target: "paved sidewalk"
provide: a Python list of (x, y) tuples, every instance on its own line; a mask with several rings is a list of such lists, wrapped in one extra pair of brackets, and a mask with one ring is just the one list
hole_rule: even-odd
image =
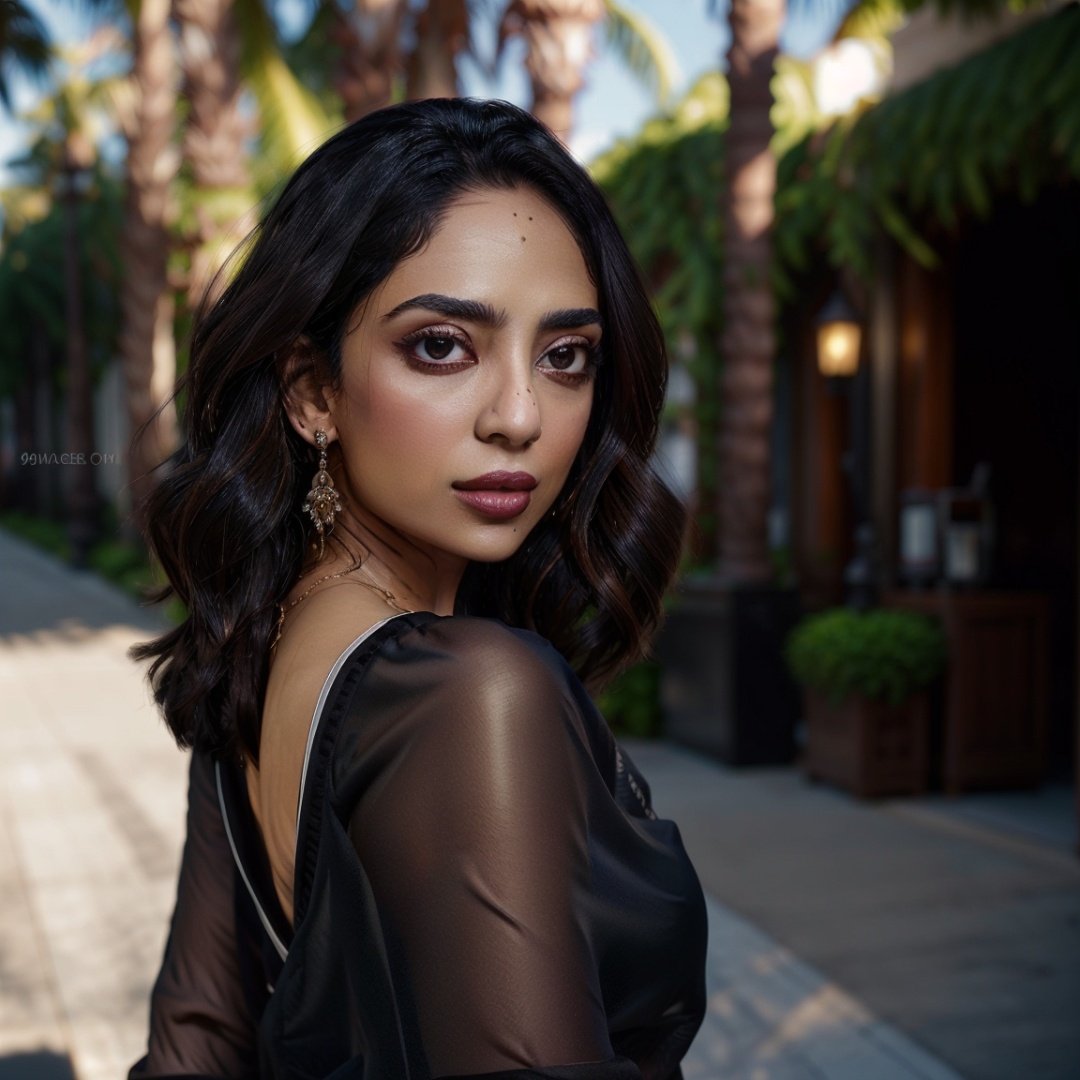
[(0, 1078), (7, 1080), (70, 1076), (69, 1054), (80, 1080), (112, 1080), (123, 1075), (145, 1036), (147, 989), (161, 955), (175, 885), (185, 801), (185, 760), (169, 739), (125, 650), (159, 622), (90, 574), (75, 573), (0, 531), (0, 1003)]
[[(793, 768), (726, 770), (695, 754), (666, 745), (628, 742), (629, 751), (650, 782), (657, 811), (676, 820), (708, 894), (717, 900), (722, 918), (712, 920), (713, 945), (741, 915), (761, 941), (722, 949), (709, 969), (740, 1005), (757, 1003), (758, 1031), (737, 1020), (720, 1033), (722, 1052), (739, 1060), (704, 1076), (747, 1077), (779, 1046), (808, 1061), (818, 1072), (763, 1072), (760, 1076), (820, 1076), (868, 1080), (897, 1075), (940, 1075), (913, 1052), (914, 1041), (970, 1080), (1074, 1080), (1080, 1076), (1080, 862), (1071, 843), (1035, 843), (1027, 838), (1047, 829), (990, 828), (991, 806), (1017, 821), (1017, 804), (1026, 804), (1031, 823), (1041, 818), (1043, 805), (1070, 821), (1073, 803), (1055, 791), (862, 803), (832, 789), (811, 785)], [(784, 991), (755, 987), (747, 972), (793, 972)], [(884, 1057), (869, 1058), (867, 1044), (902, 1059), (904, 1072), (889, 1071)], [(794, 986), (807, 971), (818, 987), (798, 995)], [(737, 974), (729, 978), (717, 961), (736, 956)], [(721, 1001), (713, 994), (710, 1025)]]
[[(147, 994), (162, 950), (182, 837), (186, 761), (171, 742), (125, 649), (160, 623), (93, 577), (73, 572), (0, 531), (0, 1080), (115, 1080), (141, 1052), (145, 1039)], [(1044, 916), (1052, 921), (1057, 968), (1065, 968), (1080, 929), (1080, 870), (1066, 859), (1048, 865), (1029, 853), (996, 850), (969, 836), (958, 837), (805, 785), (790, 771), (736, 774), (665, 743), (627, 744), (651, 783), (658, 812), (677, 820), (710, 896), (709, 1017), (683, 1067), (687, 1080), (941, 1080), (960, 1076), (1049, 1077), (1080, 1075), (1067, 1069), (1068, 1040), (1054, 1035), (1045, 1068), (1028, 1069), (1016, 1058), (1001, 1071), (960, 1072), (942, 1062), (964, 1060), (956, 1048), (995, 1034), (996, 1012), (980, 1032), (968, 1026), (976, 1004), (965, 1003), (950, 1041), (949, 1009), (934, 1009), (942, 990), (924, 987), (931, 1024), (919, 1026), (907, 1005), (868, 1008), (866, 966), (883, 965), (882, 981), (896, 978), (895, 958), (911, 955), (911, 942), (896, 937), (923, 909), (892, 904), (882, 890), (897, 890), (896, 875), (927, 874), (952, 862), (982, 889), (999, 895), (1015, 861), (1033, 893), (1053, 891), (1059, 908), (1032, 907), (1026, 923), (1023, 895), (1008, 910), (1030, 936)], [(864, 905), (870, 930), (851, 925), (856, 884), (837, 862), (845, 856), (883, 877)], [(942, 1055), (936, 1057), (874, 1013), (884, 1013)], [(1020, 996), (1014, 1012), (1038, 1031), (1039, 1019)], [(1050, 1018), (1075, 1016), (1076, 994)], [(976, 944), (987, 924), (971, 907)], [(1062, 976), (1053, 986), (1062, 994), (1078, 988)], [(1073, 938), (1057, 924), (1071, 911)], [(842, 976), (847, 993), (820, 971)], [(889, 871), (888, 846), (901, 861)], [(832, 947), (849, 937), (849, 950)]]

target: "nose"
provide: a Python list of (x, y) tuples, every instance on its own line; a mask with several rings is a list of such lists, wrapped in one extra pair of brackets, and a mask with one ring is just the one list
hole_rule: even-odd
[(501, 442), (514, 447), (525, 447), (536, 441), (541, 432), (540, 407), (532, 384), (530, 363), (527, 368), (521, 364), (508, 364), (493, 373), (492, 384), (478, 414), (476, 424), (476, 437), (485, 442)]

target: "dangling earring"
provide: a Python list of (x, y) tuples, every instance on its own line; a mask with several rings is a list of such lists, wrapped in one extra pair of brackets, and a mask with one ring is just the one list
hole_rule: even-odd
[(325, 543), (325, 535), (332, 530), (336, 514), (342, 510), (339, 493), (334, 489), (332, 479), (327, 470), (327, 451), (328, 441), (326, 433), (321, 430), (315, 430), (315, 442), (319, 452), (318, 468), (312, 482), (312, 488), (308, 493), (301, 510), (309, 514), (314, 525), (318, 538), (318, 561), (323, 557)]

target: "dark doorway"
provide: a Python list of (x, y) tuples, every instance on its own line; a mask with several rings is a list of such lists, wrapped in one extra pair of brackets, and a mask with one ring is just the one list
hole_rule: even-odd
[(1043, 591), (1050, 599), (1050, 712), (1048, 780), (1073, 777), (1077, 723), (1078, 522), (1080, 397), (1080, 185), (1044, 191), (1032, 205), (1002, 200), (988, 221), (967, 225), (957, 248), (954, 268), (955, 308), (954, 483), (966, 486), (977, 462), (990, 462), (997, 523), (997, 544), (990, 587)]

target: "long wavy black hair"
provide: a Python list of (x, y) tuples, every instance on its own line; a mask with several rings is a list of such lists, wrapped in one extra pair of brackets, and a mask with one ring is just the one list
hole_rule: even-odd
[(279, 604), (299, 575), (309, 540), (300, 508), (313, 470), (312, 450), (288, 424), (283, 403), (285, 361), (301, 348), (314, 353), (332, 382), (340, 376), (342, 344), (357, 308), (404, 258), (424, 247), (454, 198), (469, 190), (529, 187), (550, 203), (573, 233), (598, 293), (604, 332), (592, 411), (582, 447), (554, 507), (513, 556), (499, 563), (470, 565), (458, 595), (458, 609), (535, 630), (552, 642), (586, 682), (595, 688), (645, 652), (661, 615), (662, 596), (678, 566), (685, 510), (651, 468), (668, 365), (663, 338), (637, 270), (599, 189), (550, 132), (524, 111), (504, 102), (456, 99), (413, 102), (377, 111), (334, 135), (301, 165), (251, 239), (244, 263), (221, 295), (196, 321), (184, 392), (183, 441), (143, 511), (147, 538), (170, 583), (162, 596), (179, 596), (189, 612), (179, 627), (132, 650), (137, 659), (152, 658), (150, 675), (156, 698), (177, 741), (219, 754), (243, 753), (257, 761), (262, 707)]

